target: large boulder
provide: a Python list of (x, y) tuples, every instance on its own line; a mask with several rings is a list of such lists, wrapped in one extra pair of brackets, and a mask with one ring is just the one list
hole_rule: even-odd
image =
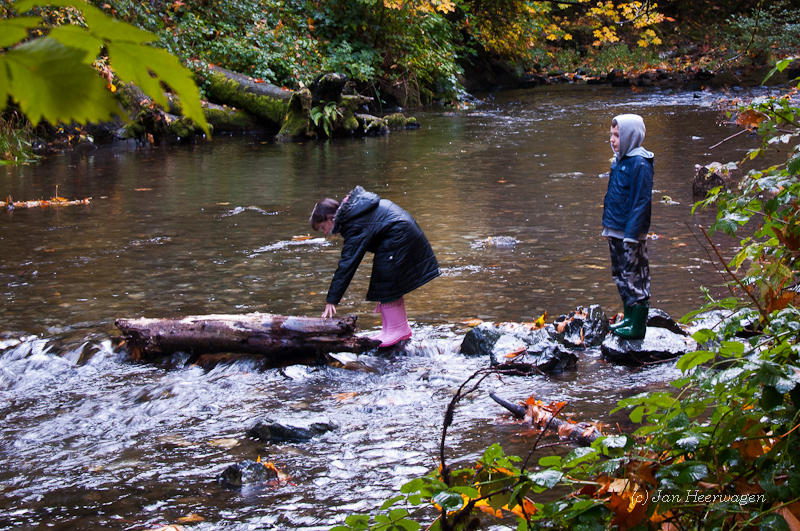
[(644, 339), (638, 340), (621, 339), (613, 334), (608, 334), (601, 346), (602, 357), (612, 363), (635, 366), (677, 358), (686, 353), (697, 350), (697, 343), (692, 339), (683, 335), (679, 335), (664, 328), (654, 327), (648, 327)]
[(304, 442), (309, 440), (316, 436), (338, 428), (335, 424), (327, 422), (322, 422), (312, 423), (307, 427), (287, 425), (267, 420), (265, 421), (259, 421), (247, 431), (247, 435), (265, 442)]
[(465, 336), (459, 351), (466, 355), (488, 355), (492, 366), (503, 366), (525, 373), (556, 372), (575, 367), (578, 358), (574, 353), (554, 340), (548, 328), (541, 328), (528, 323), (515, 323), (511, 322), (499, 323), (484, 322), (471, 329)]

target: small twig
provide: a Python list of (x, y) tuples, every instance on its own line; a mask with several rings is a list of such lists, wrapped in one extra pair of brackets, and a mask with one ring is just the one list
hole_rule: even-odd
[(710, 238), (704, 227), (699, 226), (709, 244), (719, 259), (728, 274), (732, 277), (739, 287), (743, 290), (758, 309), (759, 313), (766, 323), (770, 318), (762, 307), (760, 303), (754, 295), (748, 290), (737, 276), (731, 271), (726, 262), (715, 245)]
[(544, 435), (546, 431), (550, 428), (550, 425), (563, 408), (567, 405), (564, 403), (553, 413), (541, 431), (538, 435), (530, 451), (523, 462), (521, 467), (521, 471), (525, 470), (528, 462), (538, 447), (538, 443)]
[(734, 134), (729, 136), (716, 144), (712, 145), (707, 149), (713, 149), (730, 140), (740, 135), (751, 131), (748, 129), (743, 129)]
[[(700, 240), (697, 236), (694, 230), (692, 230), (691, 226), (687, 223), (691, 233), (696, 240), (700, 246), (706, 253), (708, 257), (710, 262), (715, 262), (713, 257), (707, 248)], [(723, 278), (723, 283), (727, 288), (732, 296), (737, 297), (730, 285), (725, 279), (724, 275), (721, 272), (720, 274)]]

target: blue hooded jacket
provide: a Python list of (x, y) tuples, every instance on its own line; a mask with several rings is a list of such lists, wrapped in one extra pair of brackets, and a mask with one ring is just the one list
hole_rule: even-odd
[(654, 170), (654, 154), (643, 148), (641, 144), (645, 136), (645, 126), (642, 118), (634, 114), (623, 114), (615, 117), (612, 123), (616, 123), (619, 130), (620, 144), (619, 150), (611, 167), (607, 192), (605, 196), (602, 222), (605, 235), (622, 238), (629, 242), (636, 242), (645, 239), (650, 226), (651, 216), (651, 200)]

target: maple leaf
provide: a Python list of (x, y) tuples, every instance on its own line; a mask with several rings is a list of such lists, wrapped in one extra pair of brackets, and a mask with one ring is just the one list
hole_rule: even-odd
[(767, 119), (767, 116), (763, 113), (751, 109), (747, 109), (737, 115), (736, 120), (737, 125), (750, 129), (757, 129), (760, 123)]

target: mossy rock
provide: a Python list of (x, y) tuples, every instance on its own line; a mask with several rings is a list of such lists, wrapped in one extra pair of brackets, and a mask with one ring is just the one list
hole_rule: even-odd
[(378, 136), (387, 134), (389, 131), (389, 127), (386, 120), (369, 114), (355, 114), (355, 118), (359, 121), (361, 133), (367, 136)]
[(400, 112), (386, 115), (384, 118), (390, 130), (395, 130), (415, 128), (420, 127), (415, 117), (407, 117)]

